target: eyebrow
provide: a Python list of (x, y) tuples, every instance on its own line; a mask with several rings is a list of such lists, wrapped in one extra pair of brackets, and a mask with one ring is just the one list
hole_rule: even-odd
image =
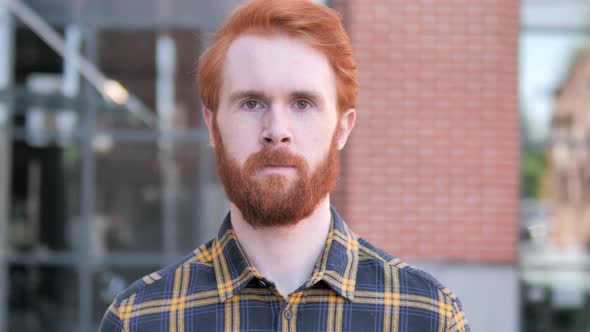
[(248, 99), (256, 99), (266, 101), (271, 99), (271, 98), (263, 93), (253, 90), (239, 90), (230, 94), (229, 99), (230, 104), (233, 104), (241, 100)]
[(316, 91), (304, 90), (297, 90), (290, 94), (290, 99), (308, 99), (318, 107), (323, 107), (324, 105), (324, 100), (320, 94), (315, 92)]
[[(230, 94), (229, 99), (230, 104), (233, 104), (242, 100), (247, 99), (254, 99), (261, 100), (266, 102), (272, 99), (271, 97), (261, 92), (254, 90), (239, 90)], [(324, 100), (322, 96), (318, 93), (314, 91), (308, 90), (296, 90), (289, 94), (289, 99), (308, 99), (317, 106), (320, 107), (324, 106)]]

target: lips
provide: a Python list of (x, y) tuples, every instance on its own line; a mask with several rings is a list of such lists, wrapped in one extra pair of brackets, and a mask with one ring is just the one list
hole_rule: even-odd
[(261, 169), (261, 170), (266, 172), (275, 173), (285, 174), (292, 171), (296, 169), (296, 167), (291, 165), (285, 164), (268, 164)]
[(296, 168), (294, 166), (286, 165), (266, 165), (264, 168), (264, 169), (274, 171), (285, 171)]

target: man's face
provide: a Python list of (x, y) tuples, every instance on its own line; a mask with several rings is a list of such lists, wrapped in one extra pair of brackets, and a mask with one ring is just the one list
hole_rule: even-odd
[(335, 78), (327, 58), (320, 52), (300, 41), (286, 36), (264, 37), (245, 35), (236, 39), (229, 47), (223, 69), (223, 82), (220, 92), (219, 108), (215, 114), (204, 110), (212, 142), (215, 147), (219, 172), (229, 198), (240, 210), (249, 223), (256, 226), (272, 226), (291, 225), (310, 214), (318, 203), (332, 190), (338, 175), (338, 151), (343, 145), (354, 123), (354, 111), (347, 112), (344, 119), (338, 117)]

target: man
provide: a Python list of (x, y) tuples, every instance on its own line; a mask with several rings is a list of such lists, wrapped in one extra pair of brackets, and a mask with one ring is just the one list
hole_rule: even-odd
[(469, 331), (459, 300), (433, 278), (376, 248), (352, 232), (330, 204), (330, 193), (336, 183), (339, 167), (338, 153), (345, 145), (357, 119), (354, 108), (357, 92), (356, 68), (349, 42), (337, 14), (325, 7), (306, 0), (254, 0), (243, 5), (231, 15), (217, 33), (212, 46), (201, 59), (199, 72), (200, 92), (204, 105), (203, 114), (216, 155), (218, 171), (231, 204), (230, 210), (216, 238), (205, 244), (176, 264), (139, 280), (117, 297), (103, 319), (101, 331), (439, 331)]

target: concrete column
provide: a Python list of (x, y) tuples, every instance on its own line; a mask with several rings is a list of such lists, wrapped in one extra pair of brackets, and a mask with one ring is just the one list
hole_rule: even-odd
[[(80, 91), (80, 74), (77, 68), (79, 64), (78, 58), (72, 57), (68, 58), (64, 58), (62, 93), (65, 97), (71, 99), (78, 98)], [(56, 116), (58, 138), (57, 139), (59, 144), (64, 146), (72, 143), (73, 137), (78, 119), (78, 110), (69, 108), (61, 110)], [(65, 42), (67, 49), (77, 52), (81, 51), (82, 33), (80, 27), (74, 24), (71, 24), (66, 27), (65, 34)]]
[(12, 98), (8, 95), (8, 91), (12, 88), (13, 77), (14, 39), (12, 19), (7, 7), (4, 2), (0, 2), (0, 331), (4, 331), (8, 329), (8, 307), (7, 303), (8, 293), (8, 267), (7, 263), (8, 247), (8, 220), (10, 215), (9, 208), (9, 202), (11, 154), (11, 135), (10, 131), (11, 121)]
[(178, 248), (176, 244), (178, 240), (177, 196), (179, 189), (179, 180), (178, 169), (175, 160), (174, 145), (175, 147), (173, 122), (175, 105), (175, 91), (176, 55), (176, 47), (173, 39), (170, 35), (165, 34), (158, 36), (157, 43), (156, 65), (157, 69), (156, 102), (160, 130), (159, 151), (160, 172), (162, 179), (163, 192), (162, 201), (163, 239), (165, 253), (170, 260), (174, 259)]

